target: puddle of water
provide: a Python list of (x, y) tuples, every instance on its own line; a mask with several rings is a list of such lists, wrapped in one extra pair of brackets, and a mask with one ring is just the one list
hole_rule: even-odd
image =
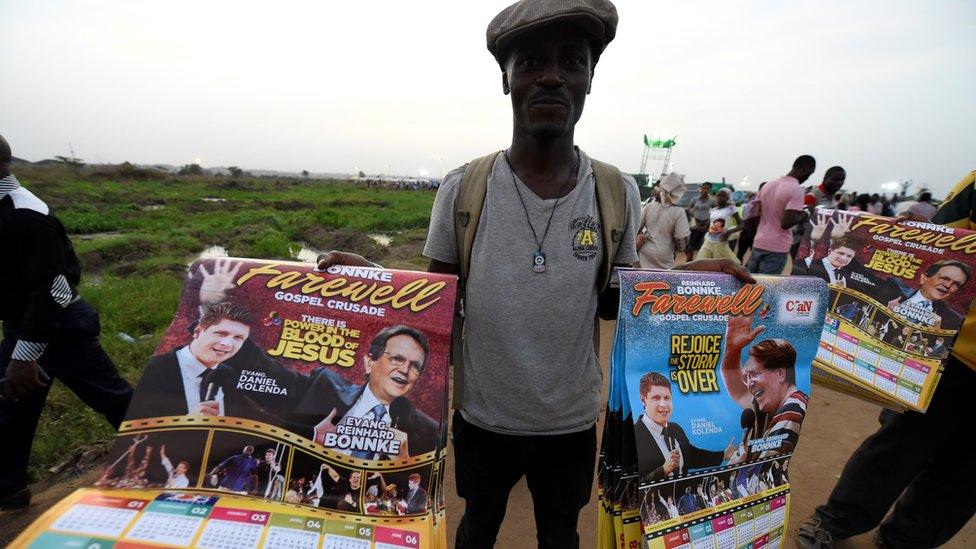
[(302, 245), (300, 249), (296, 252), (293, 250), (292, 256), (297, 260), (304, 263), (316, 263), (318, 255), (325, 252), (316, 249), (307, 247), (306, 245)]
[(389, 235), (377, 233), (366, 235), (375, 242), (380, 245), (386, 247), (390, 247), (392, 239)]
[(140, 208), (144, 211), (156, 211), (161, 210), (165, 208), (165, 205), (159, 204), (155, 204), (151, 205), (147, 205)]
[(214, 202), (218, 203), (227, 201), (228, 200), (224, 198), (214, 197), (205, 197), (201, 199), (201, 200), (205, 202)]

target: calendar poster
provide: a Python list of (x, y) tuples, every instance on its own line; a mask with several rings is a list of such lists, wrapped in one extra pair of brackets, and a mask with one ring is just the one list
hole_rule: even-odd
[[(444, 510), (442, 489), (446, 439), (449, 342), (454, 311), (456, 278), (448, 275), (338, 266), (321, 273), (308, 264), (224, 258), (200, 260), (190, 266), (177, 314), (145, 370), (96, 486), (44, 517), (43, 535), (17, 538), (22, 545), (71, 546), (82, 535), (98, 542), (211, 547), (300, 547), (296, 539), (307, 539), (311, 547), (347, 548), (438, 547), (440, 537), (432, 526)], [(318, 516), (320, 525), (311, 530), (292, 517)], [(368, 523), (368, 533), (349, 525)]]
[(816, 381), (895, 409), (925, 410), (940, 378), (942, 369), (976, 292), (976, 282), (971, 281), (976, 250), (976, 232), (927, 223), (909, 222), (895, 224), (894, 220), (864, 213), (816, 209), (794, 262), (794, 273), (816, 276), (829, 283), (830, 301), (813, 372)]
[(611, 526), (618, 539), (633, 540), (634, 527), (628, 528), (626, 508), (636, 508), (638, 530), (649, 547), (738, 547), (751, 544), (777, 545), (781, 542), (789, 505), (789, 462), (800, 435), (810, 389), (810, 373), (827, 305), (826, 283), (811, 277), (757, 277), (757, 284), (743, 284), (730, 276), (713, 273), (626, 270), (620, 272), (621, 302), (612, 360), (611, 407), (620, 410), (613, 459), (605, 459), (611, 445), (604, 441), (604, 466), (614, 460), (620, 471), (608, 500), (612, 520), (619, 507), (620, 519)]

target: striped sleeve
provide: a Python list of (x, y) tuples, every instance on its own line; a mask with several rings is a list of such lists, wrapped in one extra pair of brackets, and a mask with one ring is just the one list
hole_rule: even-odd
[(956, 184), (942, 203), (931, 222), (956, 228), (971, 229), (976, 229), (976, 190), (974, 186), (976, 182), (976, 171), (972, 171)]
[(11, 359), (30, 362), (38, 360), (42, 355), (47, 347), (47, 343), (31, 342), (24, 340), (20, 340), (15, 344)]
[(782, 443), (778, 448), (761, 452), (760, 458), (768, 457), (793, 452), (798, 441), (800, 429), (805, 416), (808, 400), (808, 396), (798, 390), (790, 394), (770, 421), (770, 425), (763, 438), (781, 436), (785, 436)]

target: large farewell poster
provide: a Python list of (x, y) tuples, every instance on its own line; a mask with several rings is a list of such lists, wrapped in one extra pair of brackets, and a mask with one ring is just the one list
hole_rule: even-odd
[(612, 358), (612, 376), (608, 420), (614, 422), (613, 442), (604, 441), (603, 467), (618, 472), (604, 477), (605, 526), (624, 547), (635, 539), (650, 548), (779, 546), (784, 538), (789, 506), (789, 462), (800, 436), (810, 393), (810, 373), (827, 305), (826, 283), (811, 277), (757, 277), (757, 284), (743, 284), (729, 275), (687, 272), (625, 271), (620, 273), (621, 303)]
[(323, 273), (306, 264), (223, 258), (196, 261), (189, 269), (178, 312), (146, 368), (124, 422), (95, 488), (78, 491), (39, 519), (15, 543), (41, 547), (106, 547), (136, 544), (211, 547), (420, 548), (440, 546), (443, 540), (442, 482), (447, 419), (448, 359), (456, 280), (453, 276), (367, 268), (334, 267)]
[(814, 369), (815, 380), (894, 409), (926, 410), (941, 376), (941, 372), (976, 292), (976, 284), (971, 280), (976, 249), (976, 232), (927, 223), (909, 222), (898, 224), (892, 219), (867, 214), (825, 209), (817, 209), (799, 249), (792, 272), (816, 276), (829, 283), (830, 302)]

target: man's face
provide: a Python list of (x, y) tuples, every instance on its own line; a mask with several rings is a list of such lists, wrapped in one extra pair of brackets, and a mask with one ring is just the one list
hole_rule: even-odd
[(358, 489), (360, 485), (361, 479), (361, 474), (359, 471), (355, 471), (350, 474), (349, 481), (350, 487), (354, 489)]
[(836, 170), (826, 175), (823, 181), (823, 186), (828, 193), (832, 195), (841, 189), (846, 179), (846, 172), (843, 170)]
[(214, 324), (203, 329), (197, 327), (194, 331), (190, 347), (192, 354), (205, 366), (209, 368), (229, 359), (235, 355), (249, 335), (250, 327), (245, 324), (225, 318)]
[(787, 386), (786, 372), (784, 368), (767, 369), (754, 358), (750, 356), (746, 363), (741, 367), (742, 380), (758, 404), (760, 410), (767, 413), (772, 413), (776, 411), (783, 399)]
[(588, 40), (578, 27), (568, 24), (554, 24), (520, 38), (510, 47), (503, 77), (503, 91), (511, 96), (515, 126), (535, 138), (550, 139), (562, 136), (571, 131), (582, 114), (586, 96), (589, 92), (593, 69), (592, 54)]
[(368, 382), (370, 389), (380, 402), (389, 405), (395, 398), (407, 395), (421, 375), (425, 357), (422, 347), (411, 337), (407, 335), (398, 335), (387, 339), (385, 350), (375, 361), (368, 356), (365, 360), (366, 364), (365, 371), (369, 378)]
[(706, 198), (709, 194), (711, 189), (711, 185), (707, 183), (700, 185), (700, 195), (702, 198)]
[(178, 475), (184, 475), (187, 471), (188, 467), (186, 463), (184, 462), (180, 462), (175, 469), (175, 473)]
[(275, 452), (271, 451), (267, 451), (269, 452), (266, 452), (264, 458), (267, 463), (273, 463), (275, 458)]
[(840, 246), (830, 251), (827, 257), (828, 262), (836, 269), (842, 268), (848, 265), (855, 256), (855, 251), (849, 247)]
[(666, 425), (672, 412), (672, 399), (670, 389), (662, 386), (652, 385), (647, 394), (641, 397), (643, 403), (645, 408), (645, 414), (653, 421), (662, 427)]
[(954, 293), (966, 282), (967, 278), (965, 272), (957, 266), (947, 265), (942, 267), (930, 277), (922, 273), (920, 290), (923, 296), (931, 301), (943, 300)]

